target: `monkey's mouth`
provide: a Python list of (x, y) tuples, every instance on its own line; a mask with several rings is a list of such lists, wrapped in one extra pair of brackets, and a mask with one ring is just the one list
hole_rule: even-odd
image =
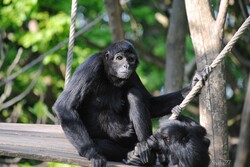
[(121, 71), (117, 72), (116, 76), (121, 79), (127, 79), (131, 76), (132, 72), (132, 70), (123, 70), (125, 71)]
[(117, 75), (118, 78), (123, 79), (128, 79), (130, 77), (130, 73), (126, 72), (119, 72)]

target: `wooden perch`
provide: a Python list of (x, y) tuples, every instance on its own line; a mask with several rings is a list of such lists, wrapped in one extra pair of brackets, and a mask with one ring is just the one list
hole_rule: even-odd
[[(75, 164), (83, 166), (91, 166), (91, 162), (84, 158), (78, 155), (78, 153), (76, 150), (67, 139), (64, 134), (64, 133), (59, 125), (52, 125), (30, 124), (18, 124), (4, 123), (0, 123), (0, 156), (20, 157), (21, 158), (32, 159), (50, 162), (57, 162), (71, 164)], [(127, 167), (128, 165), (116, 162), (108, 162), (106, 166)]]

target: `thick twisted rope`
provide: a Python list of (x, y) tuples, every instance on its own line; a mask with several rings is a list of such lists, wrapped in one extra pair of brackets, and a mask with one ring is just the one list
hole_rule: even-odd
[[(223, 59), (226, 55), (226, 54), (230, 52), (232, 48), (237, 41), (247, 28), (249, 28), (250, 22), (250, 15), (244, 22), (238, 30), (227, 44), (220, 53), (215, 59), (210, 66), (212, 70), (211, 70), (210, 74), (214, 68), (220, 63), (221, 63)], [(195, 96), (200, 90), (203, 86), (202, 82), (201, 80), (196, 83), (196, 84), (185, 98), (180, 105), (175, 106), (181, 109), (181, 110), (187, 106), (187, 105)], [(177, 118), (179, 114), (175, 113), (171, 113), (173, 114), (168, 118), (171, 119), (175, 119)]]
[(75, 24), (76, 20), (77, 6), (77, 0), (72, 0), (71, 13), (71, 23), (70, 28), (69, 41), (68, 46), (67, 63), (66, 68), (65, 83), (64, 87), (66, 87), (70, 79), (71, 74), (72, 62), (73, 54), (73, 50), (75, 38)]

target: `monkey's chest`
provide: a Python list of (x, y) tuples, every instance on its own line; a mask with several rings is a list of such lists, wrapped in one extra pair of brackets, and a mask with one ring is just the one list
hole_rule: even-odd
[(129, 114), (123, 113), (117, 113), (112, 110), (108, 109), (103, 109), (101, 110), (95, 111), (86, 115), (84, 121), (87, 128), (91, 137), (97, 138), (101, 138), (105, 137), (106, 138), (110, 138), (115, 140), (119, 140), (122, 138), (129, 138), (135, 134), (134, 129), (129, 117)]
[(84, 116), (88, 119), (96, 119), (95, 123), (100, 125), (102, 128), (107, 129), (111, 127), (109, 126), (113, 126), (119, 128), (123, 128), (122, 125), (126, 126), (130, 123), (127, 99), (121, 96), (110, 96), (106, 97), (101, 95), (91, 100), (91, 101), (87, 107), (87, 112)]
[(93, 92), (88, 100), (87, 105), (89, 109), (93, 109), (93, 108), (99, 112), (104, 111), (104, 113), (107, 112), (124, 113), (126, 113), (128, 110), (128, 106), (127, 93), (116, 88), (111, 89), (109, 88), (106, 89), (98, 90), (95, 92)]
[(111, 138), (116, 140), (122, 138), (130, 137), (134, 135), (134, 129), (129, 117), (129, 107), (126, 95), (121, 92), (107, 92), (104, 94), (96, 94), (92, 98), (88, 100), (88, 104), (84, 107), (85, 109), (85, 113), (83, 118), (85, 125), (89, 131), (90, 135), (93, 137), (105, 137)]

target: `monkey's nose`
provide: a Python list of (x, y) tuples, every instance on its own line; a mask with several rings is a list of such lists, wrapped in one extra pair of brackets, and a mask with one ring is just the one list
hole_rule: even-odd
[(129, 68), (129, 64), (125, 64), (123, 67), (127, 69)]

